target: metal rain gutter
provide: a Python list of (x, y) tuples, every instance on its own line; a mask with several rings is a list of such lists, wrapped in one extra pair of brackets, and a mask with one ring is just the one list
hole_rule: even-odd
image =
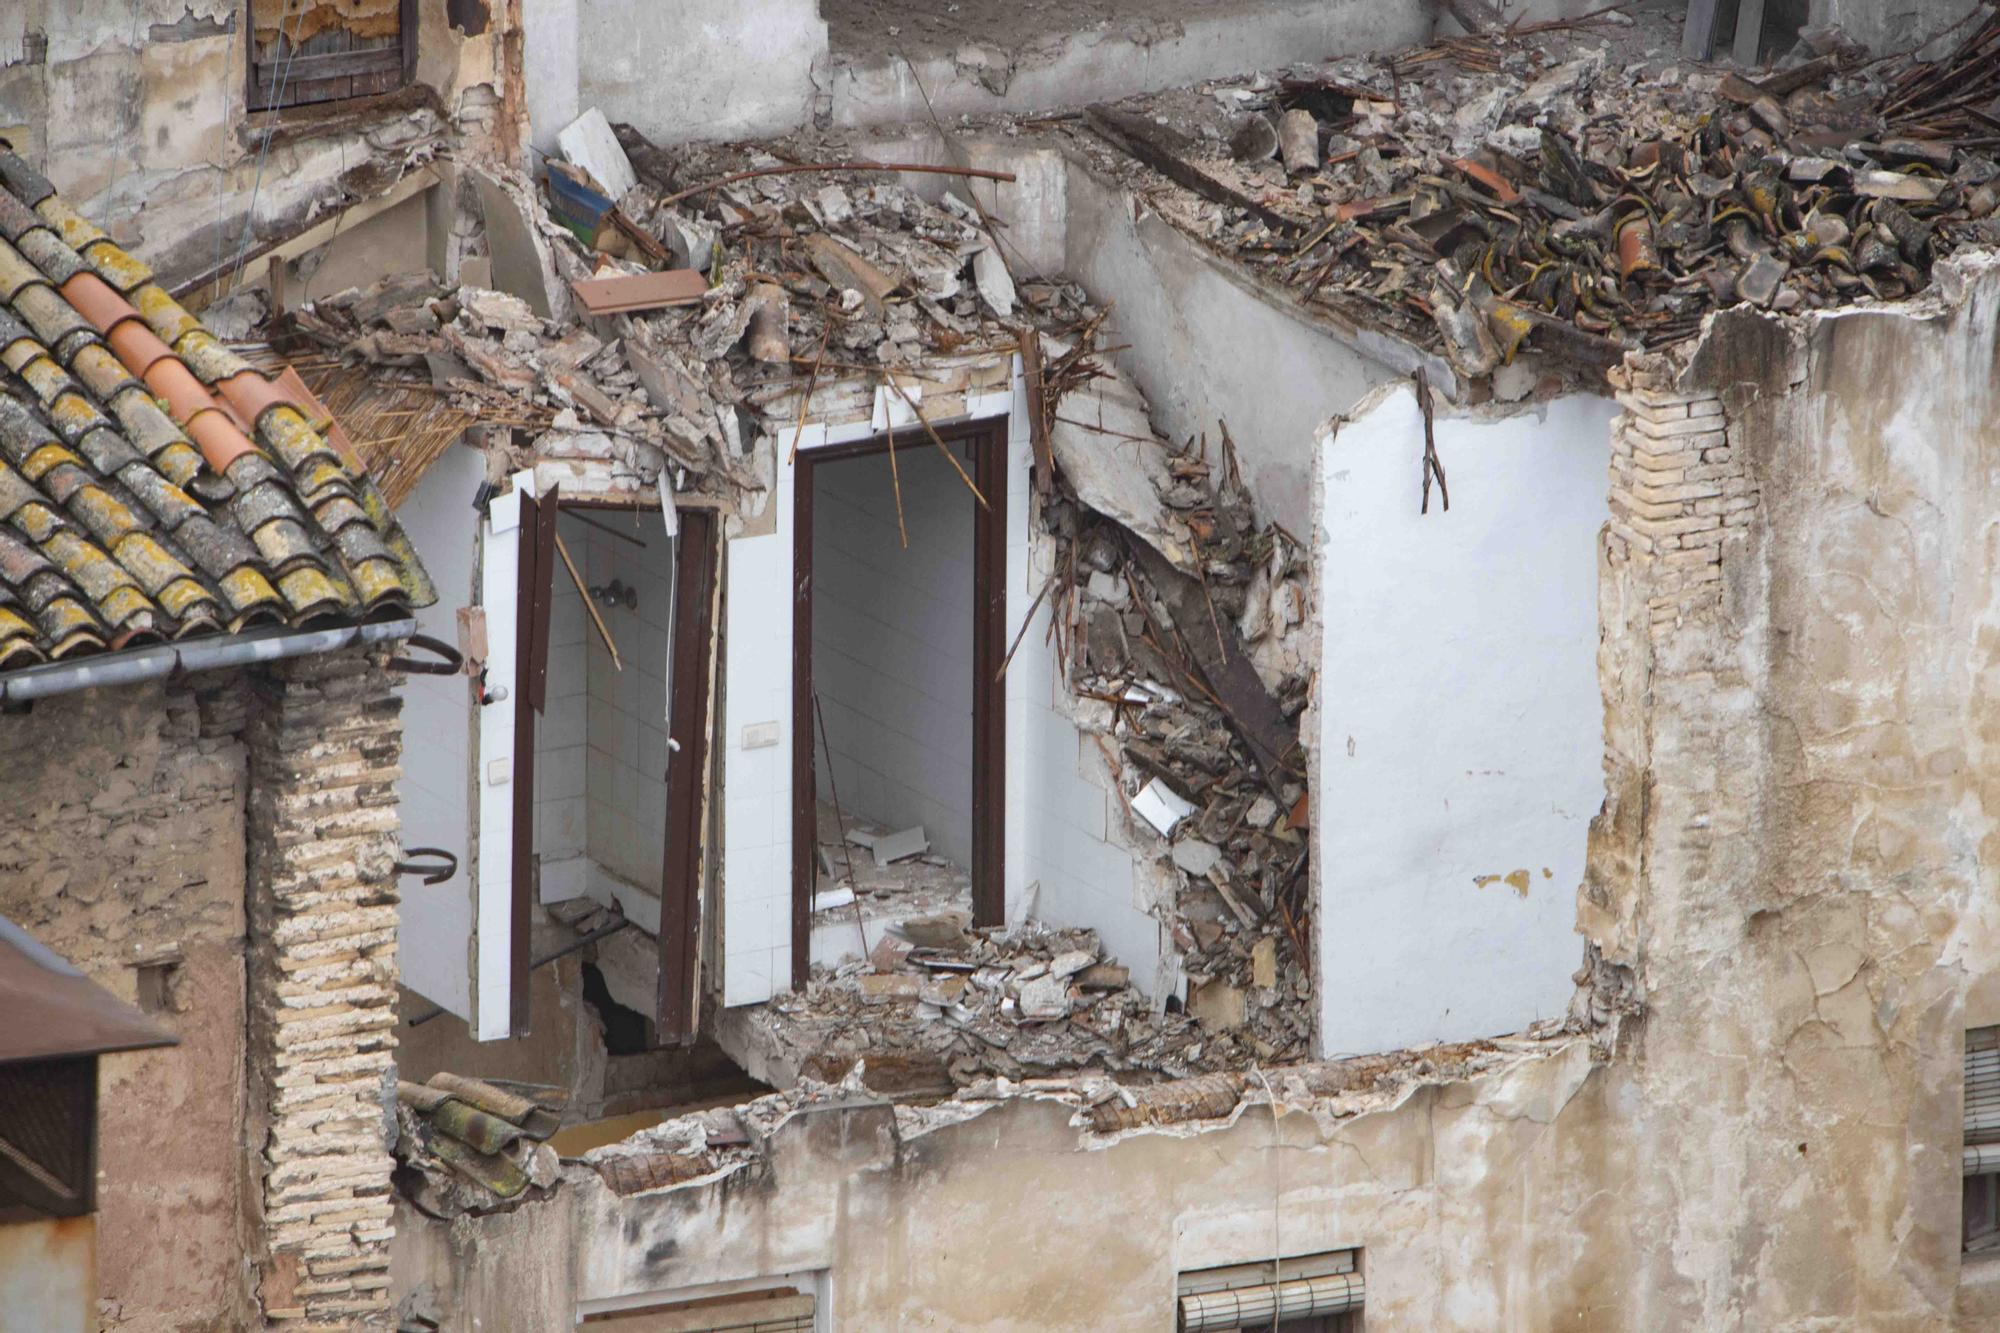
[(31, 667), (0, 677), (0, 703), (22, 703), (86, 689), (127, 685), (176, 675), (333, 652), (352, 645), (407, 638), (417, 630), (413, 617), (396, 620), (303, 631), (281, 629), (254, 631), (243, 635), (196, 640)]

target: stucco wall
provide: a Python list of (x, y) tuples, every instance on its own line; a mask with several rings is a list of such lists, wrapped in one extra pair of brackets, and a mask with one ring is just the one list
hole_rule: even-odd
[(38, 700), (29, 714), (0, 717), (0, 859), (0, 915), (6, 915), (124, 1001), (138, 1002), (139, 962), (168, 962), (165, 1007), (151, 1014), (180, 1038), (176, 1047), (104, 1057), (100, 1064), (100, 1137), (96, 1292), (111, 1323), (133, 1333), (218, 1333), (250, 1325), (246, 1217), (252, 1156), (245, 1145), (245, 749), (241, 738), (247, 682), (235, 673), (216, 673), (171, 686), (152, 684)]
[(1833, 314), (1792, 325), (1724, 314), (1685, 375), (1660, 362), (1635, 369), (1620, 433), (1640, 467), (1624, 474), (1604, 578), (1607, 805), (1592, 834), (1592, 870), (1579, 906), (1604, 982), (1632, 989), (1646, 1004), (1629, 1113), (1618, 1131), (1647, 1145), (1634, 1202), (1660, 1221), (1629, 1273), (1640, 1323), (1653, 1327), (1990, 1327), (1999, 1314), (1992, 1263), (1959, 1263), (1961, 1064), (1964, 1029), (2000, 1021), (2000, 913), (1995, 907), (1994, 704), (2000, 569), (1991, 518), (2000, 507), (2000, 270), (1990, 264), (1940, 275), (1956, 306)]
[(1320, 1043), (1327, 1053), (1372, 1051), (1513, 1032), (1565, 1012), (1581, 947), (1575, 933), (1574, 892), (1582, 877), (1587, 827), (1602, 798), (1594, 545), (1607, 513), (1605, 463), (1614, 404), (1602, 397), (1568, 397), (1504, 419), (1439, 414), (1435, 434), (1451, 502), (1433, 487), (1428, 514), (1420, 513), (1424, 425), (1413, 390), (1400, 385), (1370, 398), (1353, 420), (1330, 429), (1320, 445), (1315, 573), (1322, 652), (1315, 696), (1314, 865), (1318, 881)]
[[(1152, 1333), (1172, 1326), (1175, 1273), (1184, 1269), (1362, 1245), (1371, 1327), (1480, 1330), (1572, 1328), (1614, 1268), (1623, 1228), (1619, 1197), (1589, 1183), (1628, 1164), (1633, 1150), (1603, 1132), (1618, 1080), (1592, 1064), (1587, 1043), (1573, 1041), (1480, 1084), (1440, 1083), (1337, 1117), (1247, 1107), (1231, 1124), (1092, 1140), (1061, 1103), (1021, 1100), (994, 1105), (960, 1123), (919, 1133), (890, 1108), (834, 1104), (802, 1111), (770, 1135), (768, 1161), (706, 1183), (619, 1198), (586, 1170), (571, 1170), (558, 1197), (510, 1216), (405, 1231), (397, 1253), (397, 1290), (424, 1288), (448, 1330), (471, 1330), (503, 1291), (523, 1326), (558, 1327), (582, 1304), (624, 1301), (710, 1283), (821, 1271), (835, 1329), (971, 1329), (1002, 1333), (1065, 1329)], [(542, 1240), (569, 1239), (566, 1258)]]

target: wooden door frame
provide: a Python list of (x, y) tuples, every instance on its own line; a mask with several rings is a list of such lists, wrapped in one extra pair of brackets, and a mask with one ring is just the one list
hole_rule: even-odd
[(720, 527), (712, 511), (681, 511), (675, 547), (675, 596), (669, 710), (669, 736), (678, 747), (670, 752), (667, 773), (667, 828), (661, 888), (658, 994), (655, 1018), (656, 1045), (683, 1046), (695, 1040), (699, 1024), (699, 941), (705, 862), (705, 794), (708, 786), (712, 679), (717, 643), (715, 604), (718, 581)]
[[(1006, 647), (1008, 419), (1003, 416), (935, 427), (945, 445), (971, 444), (974, 480), (987, 505), (974, 504), (973, 672), (973, 913), (975, 925), (1000, 925), (1005, 914), (1005, 687), (999, 676)], [(801, 448), (794, 465), (793, 532), (794, 573), (791, 736), (792, 754), (792, 987), (801, 990), (809, 978), (811, 901), (816, 870), (816, 738), (812, 678), (813, 500), (817, 466), (898, 449), (928, 451), (937, 447), (921, 428), (847, 443)]]

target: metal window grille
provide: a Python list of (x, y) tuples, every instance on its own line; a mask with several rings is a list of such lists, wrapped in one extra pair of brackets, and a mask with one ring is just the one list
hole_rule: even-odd
[(0, 1222), (41, 1217), (69, 1217), (89, 1213), (94, 1205), (96, 1096), (96, 1057), (86, 1056), (0, 1064)]

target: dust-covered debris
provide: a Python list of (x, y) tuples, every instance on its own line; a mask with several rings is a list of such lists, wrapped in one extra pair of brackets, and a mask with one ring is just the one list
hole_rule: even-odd
[[(2000, 157), (2000, 17), (1972, 25), (1952, 56), (1934, 63), (1869, 62), (1835, 30), (1813, 30), (1777, 71), (1753, 79), (1680, 63), (1674, 16), (1661, 12), (1511, 26), (1387, 58), (1361, 57), (1150, 96), (1095, 111), (1072, 140), (1135, 182), (1172, 222), (1307, 302), (1444, 354), (1477, 398), (1495, 371), (1535, 353), (1573, 377), (1593, 382), (1627, 350), (1685, 340), (1709, 311), (1742, 302), (1782, 311), (1906, 297), (1926, 288), (1934, 261), (1960, 247), (2000, 244)], [(1171, 187), (1106, 153), (1107, 144), (1171, 178)]]
[(568, 1093), (559, 1088), (472, 1078), (441, 1071), (424, 1084), (400, 1081), (397, 1095), (396, 1180), (401, 1191), (426, 1213), (439, 1218), (503, 1210), (551, 1193), (560, 1180), (559, 1161), (546, 1141), (559, 1128)]

